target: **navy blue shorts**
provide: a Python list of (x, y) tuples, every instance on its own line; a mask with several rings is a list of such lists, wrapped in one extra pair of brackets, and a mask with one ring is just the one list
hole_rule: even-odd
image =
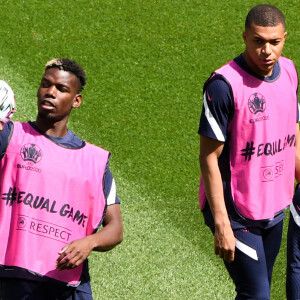
[(234, 261), (231, 263), (224, 263), (229, 273), (235, 284), (237, 294), (236, 299), (245, 299), (266, 300), (270, 300), (270, 290), (273, 267), (279, 251), (282, 237), (283, 221), (268, 229), (254, 228), (249, 228), (234, 230), (234, 234), (237, 240), (236, 244), (235, 257)]
[[(251, 227), (242, 227), (233, 230), (236, 239), (235, 260), (231, 263), (224, 263), (235, 285), (237, 294), (236, 299), (241, 300), (241, 299), (270, 300), (270, 289), (273, 267), (281, 245), (283, 225), (283, 219), (280, 222), (269, 228)], [(210, 228), (212, 232), (214, 232), (212, 215), (211, 215), (210, 211), (203, 211), (206, 223)], [(210, 209), (206, 207), (205, 210)]]
[(290, 207), (290, 217), (288, 229), (287, 244), (287, 266), (286, 289), (287, 299), (292, 300), (300, 299), (300, 215), (300, 190), (298, 185), (296, 189), (292, 204)]
[(92, 294), (76, 290), (78, 289), (68, 287), (50, 282), (41, 282), (22, 279), (10, 278), (0, 278), (0, 299), (3, 300), (61, 300), (92, 300)]

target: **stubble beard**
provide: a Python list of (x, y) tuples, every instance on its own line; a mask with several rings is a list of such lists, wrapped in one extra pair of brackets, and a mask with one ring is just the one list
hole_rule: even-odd
[(58, 121), (58, 118), (46, 112), (38, 112), (38, 119), (43, 120), (47, 122), (54, 122)]

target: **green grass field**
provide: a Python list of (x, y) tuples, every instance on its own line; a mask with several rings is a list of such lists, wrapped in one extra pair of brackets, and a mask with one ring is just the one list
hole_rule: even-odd
[[(35, 119), (36, 111), (36, 93), (45, 62), (54, 57), (68, 57), (78, 61), (87, 72), (87, 86), (83, 94), (84, 102), (80, 109), (73, 112), (69, 125), (79, 136), (112, 152), (112, 157), (110, 165), (116, 181), (122, 209), (125, 230), (123, 243), (108, 253), (93, 253), (90, 260), (94, 299), (206, 299), (233, 299), (235, 294), (233, 285), (222, 263), (213, 253), (213, 237), (205, 226), (198, 205), (198, 192), (199, 170), (198, 162), (199, 142), (197, 131), (202, 102), (202, 85), (212, 71), (243, 51), (242, 33), (245, 16), (251, 7), (262, 2), (246, 0), (227, 1), (175, 0), (116, 0), (112, 1), (88, 0), (20, 0), (10, 1), (0, 0), (0, 76), (14, 88), (18, 107), (14, 119), (24, 121)], [(286, 17), (288, 36), (283, 54), (293, 59), (299, 70), (300, 62), (298, 14), (300, 7), (300, 1), (291, 0), (287, 2), (279, 1), (265, 1), (281, 8)], [(282, 247), (275, 266), (272, 287), (272, 299), (285, 299), (285, 232)]]

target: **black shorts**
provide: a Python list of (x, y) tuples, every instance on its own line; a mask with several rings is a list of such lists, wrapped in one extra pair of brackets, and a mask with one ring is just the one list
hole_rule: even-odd
[(92, 300), (92, 294), (77, 290), (76, 288), (69, 287), (62, 285), (57, 284), (50, 282), (41, 282), (22, 279), (14, 278), (0, 278), (0, 299), (3, 300), (61, 300)]

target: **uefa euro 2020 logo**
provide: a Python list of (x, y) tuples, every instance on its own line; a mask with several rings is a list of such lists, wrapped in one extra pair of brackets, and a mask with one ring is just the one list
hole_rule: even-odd
[(258, 93), (255, 93), (251, 95), (248, 100), (248, 106), (251, 113), (256, 114), (259, 112), (264, 112), (266, 107), (266, 101), (263, 95), (262, 95)]
[(40, 147), (35, 144), (25, 144), (21, 149), (20, 153), (23, 160), (29, 162), (36, 163), (40, 161), (42, 157), (42, 152), (40, 148)]

